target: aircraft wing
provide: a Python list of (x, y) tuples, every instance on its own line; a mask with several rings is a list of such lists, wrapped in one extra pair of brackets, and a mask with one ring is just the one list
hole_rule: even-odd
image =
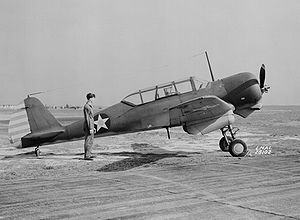
[(221, 99), (216, 96), (205, 96), (190, 100), (189, 100), (171, 108), (170, 113), (171, 120), (172, 122), (172, 117), (177, 116), (185, 131), (191, 134), (196, 134), (200, 132), (203, 134), (219, 129), (233, 123), (234, 119), (233, 112), (234, 108), (231, 104), (227, 103)]

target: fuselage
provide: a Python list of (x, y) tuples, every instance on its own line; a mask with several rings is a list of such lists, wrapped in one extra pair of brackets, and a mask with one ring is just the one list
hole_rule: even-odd
[[(232, 106), (232, 110), (236, 114), (246, 117), (254, 111), (260, 109), (260, 102), (262, 94), (257, 78), (252, 73), (244, 72), (211, 82), (205, 83), (197, 84), (193, 77), (183, 80), (164, 84), (156, 86), (133, 93), (125, 97), (121, 102), (99, 111), (94, 114), (95, 126), (95, 137), (101, 137), (143, 131), (180, 126), (185, 126), (185, 122), (180, 118), (180, 110), (176, 111), (170, 111), (173, 107), (197, 98), (209, 96), (216, 96)], [(78, 140), (84, 138), (84, 133), (83, 128), (84, 118), (71, 124), (51, 131), (52, 133), (43, 132), (44, 138), (40, 137), (29, 140), (23, 141), (21, 147), (30, 147)], [(39, 137), (39, 133), (30, 133), (31, 137), (35, 136)], [(217, 125), (213, 129), (220, 129)]]
[[(169, 109), (186, 101), (200, 97), (209, 95), (213, 95), (218, 97), (234, 106), (234, 113), (246, 117), (255, 110), (259, 109), (258, 103), (261, 99), (262, 94), (257, 79), (252, 73), (244, 72), (208, 83), (205, 87), (197, 88), (193, 85), (191, 91), (183, 93), (176, 93), (162, 97), (158, 97), (155, 95), (152, 100), (142, 103), (136, 104), (129, 102), (125, 99), (114, 105), (95, 113), (95, 121), (99, 120), (100, 115), (106, 117), (106, 129), (100, 129), (95, 135), (95, 137), (99, 137), (122, 134), (149, 130), (172, 127), (184, 125), (179, 121), (177, 116), (171, 115)], [(74, 140), (80, 139), (84, 137), (83, 129), (83, 119), (65, 127), (65, 132), (57, 136), (51, 143)], [(156, 87), (156, 93), (157, 91), (159, 87)]]

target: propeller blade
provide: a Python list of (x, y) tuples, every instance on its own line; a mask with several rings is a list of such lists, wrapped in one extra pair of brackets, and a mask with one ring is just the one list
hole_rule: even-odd
[(260, 88), (264, 88), (265, 78), (265, 66), (263, 63), (260, 69), (260, 76), (259, 74), (260, 80)]

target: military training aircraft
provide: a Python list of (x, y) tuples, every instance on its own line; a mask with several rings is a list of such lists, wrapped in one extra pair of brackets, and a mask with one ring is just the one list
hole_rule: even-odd
[[(269, 87), (264, 84), (265, 80), (265, 68), (264, 63), (261, 67), (259, 81), (253, 73), (245, 72), (240, 73), (221, 79), (215, 80), (211, 70), (208, 58), (206, 53), (206, 57), (209, 65), (212, 81), (205, 83), (199, 81), (194, 77), (190, 77), (183, 80), (175, 81), (151, 87), (152, 88), (142, 89), (128, 95), (118, 103), (107, 108), (100, 110), (94, 114), (95, 128), (95, 138), (100, 137), (165, 128), (167, 131), (168, 138), (170, 138), (169, 128), (178, 126), (182, 126), (184, 131), (190, 134), (195, 135), (199, 133), (206, 134), (212, 131), (220, 129), (223, 137), (219, 140), (219, 145), (222, 151), (228, 152), (235, 157), (243, 157), (248, 153), (247, 146), (242, 140), (234, 138), (236, 131), (232, 126), (235, 120), (234, 113), (245, 118), (250, 115), (253, 111), (261, 109), (262, 105), (261, 101), (262, 95), (268, 91)], [(40, 154), (39, 146), (83, 139), (84, 135), (83, 127), (84, 119), (77, 121), (63, 127), (59, 122), (45, 107), (36, 97), (28, 96), (16, 109), (12, 115), (9, 124), (9, 139), (12, 144), (17, 144), (19, 148), (36, 147), (35, 152), (37, 156)]]

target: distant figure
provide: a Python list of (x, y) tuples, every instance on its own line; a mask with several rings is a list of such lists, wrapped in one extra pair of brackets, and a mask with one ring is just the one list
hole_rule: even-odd
[(93, 105), (92, 105), (95, 99), (95, 94), (91, 93), (88, 93), (86, 96), (87, 100), (86, 105), (85, 103), (83, 111), (84, 113), (84, 128), (83, 128), (85, 136), (84, 149), (84, 159), (87, 160), (93, 160), (94, 155), (93, 157), (91, 153), (94, 137), (94, 130)]

